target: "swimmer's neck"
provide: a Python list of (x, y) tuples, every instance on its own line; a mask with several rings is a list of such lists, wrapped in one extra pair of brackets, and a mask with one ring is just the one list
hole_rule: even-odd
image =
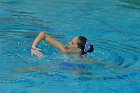
[(79, 53), (65, 53), (64, 55), (75, 58), (84, 58), (82, 57), (84, 56)]

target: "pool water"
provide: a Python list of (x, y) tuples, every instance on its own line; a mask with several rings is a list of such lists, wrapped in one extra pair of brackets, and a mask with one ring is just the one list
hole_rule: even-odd
[[(140, 89), (140, 22), (140, 0), (69, 0), (11, 0), (0, 0), (0, 67), (0, 93), (86, 93), (137, 93)], [(93, 44), (95, 49), (94, 53), (88, 54), (85, 56), (94, 60), (91, 63), (83, 62), (79, 59), (73, 59), (64, 55), (59, 51), (43, 41), (37, 46), (43, 50), (41, 51), (45, 54), (45, 58), (41, 59), (31, 55), (30, 49), (33, 42), (38, 33), (42, 31), (47, 33), (62, 43), (67, 44), (73, 37), (82, 35), (88, 37), (89, 41)]]

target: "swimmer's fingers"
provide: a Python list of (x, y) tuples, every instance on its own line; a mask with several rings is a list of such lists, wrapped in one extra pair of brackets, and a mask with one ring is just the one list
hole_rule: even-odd
[(32, 50), (42, 50), (42, 49), (34, 47), (33, 46)]
[(34, 50), (32, 49), (31, 51), (32, 55), (35, 55), (41, 58), (45, 57), (44, 56), (39, 50)]
[(45, 57), (44, 56), (41, 52), (37, 50), (33, 50), (33, 53), (37, 56), (41, 58)]
[(34, 51), (37, 50), (43, 50), (35, 47), (32, 47), (31, 52), (32, 57), (34, 55)]
[(44, 56), (41, 52), (37, 50), (36, 53), (37, 56), (41, 58), (45, 57)]

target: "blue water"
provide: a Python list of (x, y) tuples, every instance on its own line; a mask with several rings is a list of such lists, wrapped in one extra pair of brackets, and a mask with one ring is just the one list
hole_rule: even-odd
[[(0, 93), (138, 93), (140, 86), (140, 0), (69, 0), (11, 0), (0, 0), (0, 67)], [(54, 48), (53, 49), (50, 45), (43, 41), (40, 43), (38, 47), (41, 48), (46, 57), (42, 59), (37, 58), (30, 55), (30, 51), (32, 43), (35, 38), (40, 31), (46, 32), (53, 37), (58, 40), (65, 44), (67, 44), (73, 37), (81, 35), (88, 37), (89, 41), (94, 44), (95, 49), (94, 53), (86, 55), (89, 58), (95, 60), (91, 63), (82, 62), (78, 59), (72, 59), (64, 55)]]

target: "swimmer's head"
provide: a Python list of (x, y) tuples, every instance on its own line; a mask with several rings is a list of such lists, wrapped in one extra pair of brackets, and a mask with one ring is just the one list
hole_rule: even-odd
[(70, 50), (70, 51), (74, 52), (78, 52), (82, 55), (83, 55), (89, 52), (93, 52), (94, 49), (92, 44), (87, 40), (88, 39), (82, 36), (78, 36), (80, 37), (76, 37), (73, 39), (72, 40), (69, 44), (68, 47)]

